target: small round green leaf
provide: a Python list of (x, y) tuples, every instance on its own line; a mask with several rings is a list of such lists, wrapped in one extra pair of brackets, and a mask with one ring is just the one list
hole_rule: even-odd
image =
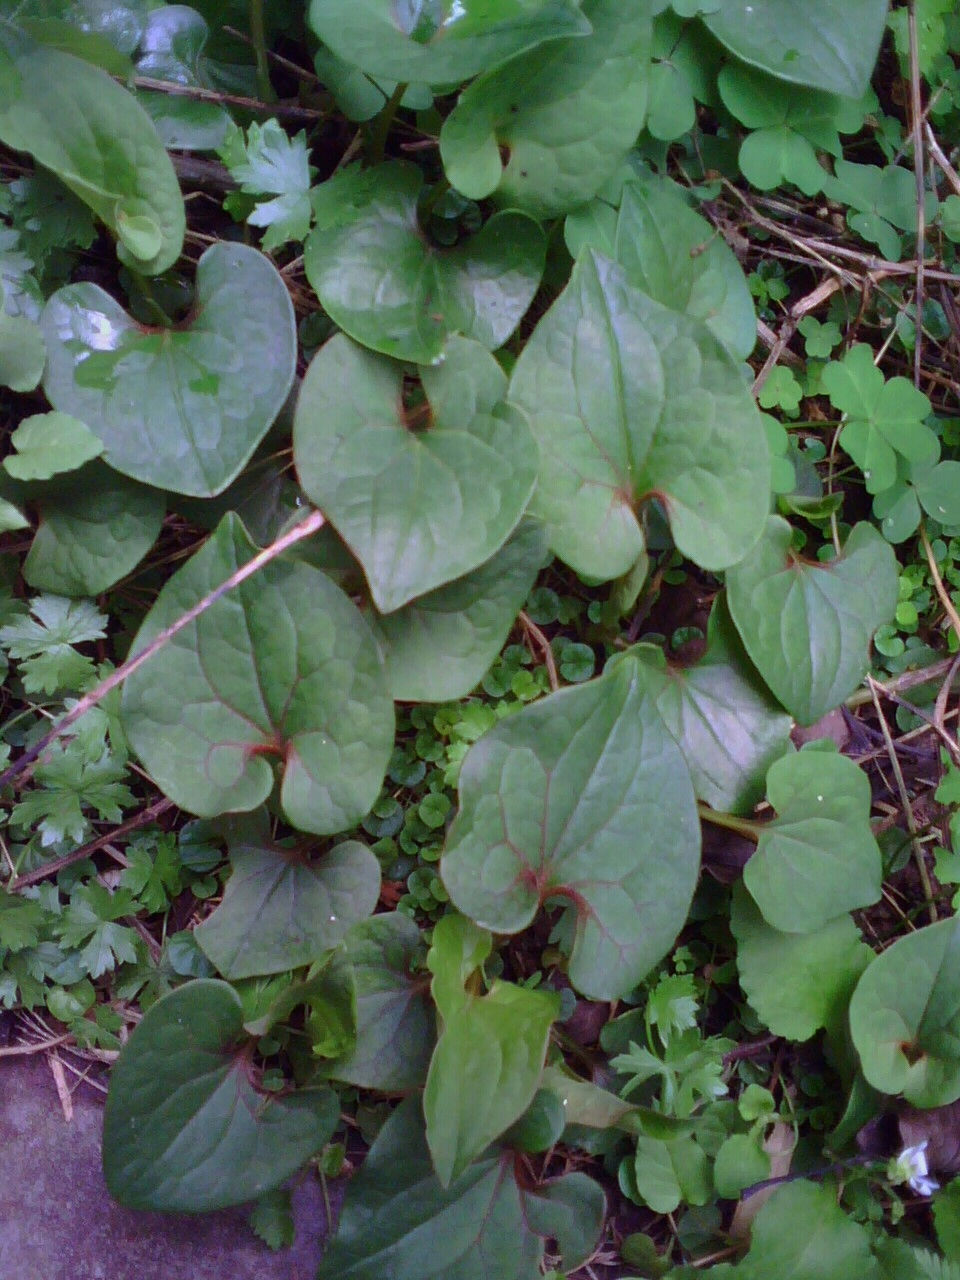
[(470, 239), (450, 249), (431, 245), (418, 224), (417, 204), (422, 182), (421, 170), (406, 162), (390, 162), (364, 176), (371, 178), (364, 197), (344, 206), (336, 226), (318, 226), (305, 241), (304, 264), (307, 277), (325, 310), (344, 331), (368, 348), (422, 365), (439, 361), (448, 336), (459, 332), (493, 350), (505, 343), (517, 327), (536, 293), (544, 268), (546, 239), (538, 223), (521, 213), (497, 213)]
[(137, 566), (159, 536), (165, 510), (164, 494), (125, 478), (98, 462), (37, 496), (41, 519), (23, 567), (24, 578), (32, 588), (67, 596), (95, 596), (108, 589)]
[[(0, 306), (0, 387), (7, 387), (14, 392), (23, 393), (34, 390), (39, 383), (42, 376), (46, 359), (46, 349), (42, 334), (36, 323), (26, 316), (5, 314)], [(3, 301), (3, 290), (0, 286), (0, 305)]]
[(576, 988), (594, 999), (612, 999), (633, 988), (665, 954), (685, 920), (699, 866), (699, 831), (693, 789), (683, 757), (657, 712), (635, 657), (627, 654), (602, 678), (548, 696), (495, 725), (466, 755), (460, 777), (460, 811), (450, 831), (441, 865), (443, 880), (457, 909), (486, 928), (513, 934), (529, 926), (543, 900), (559, 899), (572, 913), (563, 931), (571, 950), (569, 977)]
[(105, 447), (105, 459), (114, 469), (143, 482), (179, 493), (209, 498), (223, 490), (243, 468), (281, 409), (292, 385), (296, 363), (296, 329), (292, 305), (284, 281), (266, 255), (243, 245), (220, 242), (206, 250), (197, 266), (196, 301), (191, 321), (177, 328), (145, 328), (98, 286), (87, 283), (68, 285), (52, 295), (43, 313), (42, 327), (49, 349), (44, 389), (53, 406), (90, 422)]
[(536, 448), (524, 419), (498, 405), (507, 382), (492, 356), (476, 342), (454, 340), (442, 365), (421, 371), (426, 401), (411, 411), (403, 409), (404, 366), (363, 349), (343, 335), (334, 336), (314, 358), (302, 385), (294, 426), (294, 455), (302, 487), (321, 508), (363, 566), (376, 606), (386, 614), (487, 562), (517, 525), (533, 490), (536, 477)]
[(785, 756), (771, 766), (767, 775), (767, 796), (778, 816), (762, 829), (756, 853), (747, 861), (743, 880), (766, 920), (775, 928), (792, 934), (817, 930), (844, 913), (873, 904), (881, 896), (882, 858), (870, 826), (871, 792), (868, 776), (854, 761), (831, 752), (805, 751)]
[(500, 64), (466, 88), (442, 126), (440, 143), (445, 172), (452, 185), (469, 198), (481, 199), (493, 194), (506, 207), (526, 209), (539, 217), (551, 217), (591, 198), (612, 175), (636, 138), (645, 118), (652, 26), (650, 5), (642, 3), (624, 5), (620, 0), (585, 0), (582, 12), (593, 28), (590, 36), (549, 42)]
[(10, 441), (17, 452), (4, 458), (4, 468), (13, 478), (22, 481), (47, 480), (60, 473), (74, 471), (103, 452), (103, 444), (84, 422), (66, 413), (50, 412), (25, 417), (10, 436)]
[(892, 620), (898, 597), (898, 569), (894, 552), (871, 525), (862, 522), (853, 529), (841, 555), (827, 563), (802, 560), (792, 547), (792, 529), (781, 517), (769, 517), (763, 539), (727, 575), (728, 600), (732, 617), (749, 655), (773, 693), (800, 724), (811, 725), (853, 692), (868, 669), (870, 640), (877, 627)]
[(223, 976), (232, 980), (284, 971), (312, 963), (342, 941), (351, 926), (374, 912), (380, 888), (380, 864), (366, 846), (355, 840), (341, 842), (315, 859), (310, 841), (279, 844), (271, 839), (265, 811), (261, 812), (262, 821), (245, 822), (229, 845), (232, 870), (221, 904), (193, 932), (201, 948)]
[(437, 4), (414, 3), (397, 6), (392, 0), (312, 0), (309, 11), (309, 23), (325, 45), (346, 62), (354, 64), (370, 76), (402, 82), (450, 85), (468, 79), (524, 49), (563, 36), (589, 33), (590, 27), (574, 0), (442, 0)]
[[(394, 716), (379, 654), (369, 629), (353, 603), (320, 572), (302, 563), (275, 561), (215, 603), (125, 681), (122, 703), (123, 724), (133, 747), (161, 789), (180, 807), (201, 817), (252, 810), (273, 792), (275, 766), (281, 768), (280, 805), (287, 820), (299, 830), (325, 835), (348, 828), (366, 814), (378, 795), (393, 743)], [(228, 514), (206, 544), (166, 584), (137, 634), (131, 651), (134, 655), (254, 556), (256, 550), (236, 515)]]
[(325, 1088), (277, 1094), (256, 1089), (251, 1040), (244, 1037), (242, 1004), (228, 983), (199, 979), (175, 990), (152, 1006), (134, 1031), (112, 1071), (104, 1119), (103, 1164), (107, 1186), (114, 1198), (129, 1208), (196, 1213), (241, 1203), (279, 1185), (328, 1141), (340, 1116), (336, 1094)]
[(893, 1095), (901, 1094), (913, 1105), (926, 1108), (946, 1105), (960, 1098), (960, 917), (921, 928), (901, 938), (873, 960), (861, 978), (851, 1000), (849, 1013), (851, 1034), (867, 1081), (880, 1091)]
[(578, 259), (567, 287), (539, 323), (515, 366), (508, 399), (527, 414), (542, 453), (538, 489), (530, 511), (545, 521), (554, 551), (579, 574), (604, 581), (626, 574), (645, 547), (638, 509), (654, 497), (665, 508), (678, 549), (704, 568), (721, 569), (747, 554), (763, 530), (769, 503), (770, 461), (763, 424), (736, 362), (702, 322), (663, 307), (631, 284), (622, 267), (587, 249)]

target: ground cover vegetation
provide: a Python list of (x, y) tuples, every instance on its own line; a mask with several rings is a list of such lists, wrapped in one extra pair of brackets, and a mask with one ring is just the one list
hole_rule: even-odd
[(252, 1201), (251, 1224), (273, 1248), (290, 1241), (290, 1175), (349, 1179), (319, 1276), (411, 1280), (733, 1276), (748, 1280), (949, 1280), (960, 1272), (960, 972), (960, 404), (960, 17), (950, 0), (672, 0), (336, 0), (163, 4), (148, 0), (0, 0), (0, 650), (6, 674), (0, 729), (0, 996), (9, 1040), (0, 1055), (55, 1052), (60, 1079), (109, 1065), (103, 1166), (111, 1192), (133, 1208), (199, 1211)]

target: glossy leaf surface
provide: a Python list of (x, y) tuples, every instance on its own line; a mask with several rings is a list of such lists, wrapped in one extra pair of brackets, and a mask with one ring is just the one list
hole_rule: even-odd
[(749, 655), (779, 702), (803, 725), (812, 724), (852, 693), (868, 670), (870, 641), (876, 628), (892, 618), (897, 602), (898, 574), (895, 555), (873, 527), (863, 522), (853, 529), (840, 556), (827, 563), (803, 561), (793, 549), (791, 527), (779, 517), (770, 517), (762, 541), (726, 575), (730, 611)]
[(527, 413), (541, 449), (540, 478), (532, 511), (546, 521), (553, 551), (579, 573), (606, 580), (628, 572), (645, 546), (638, 509), (653, 497), (665, 508), (679, 550), (705, 568), (722, 569), (743, 557), (762, 532), (768, 500), (771, 467), (762, 423), (736, 364), (703, 323), (667, 309), (630, 284), (622, 267), (587, 250), (576, 262), (569, 284), (538, 325), (517, 362), (508, 399)]
[(356, 1042), (351, 1052), (324, 1066), (330, 1077), (364, 1088), (392, 1091), (418, 1088), (425, 1080), (435, 1038), (434, 1013), (428, 997), (429, 974), (416, 972), (414, 966), (420, 947), (420, 933), (415, 923), (402, 913), (379, 914), (353, 927), (344, 942), (343, 952), (355, 976), (357, 1017)]
[(494, 195), (500, 205), (528, 210), (540, 217), (552, 217), (590, 198), (612, 174), (641, 129), (646, 109), (652, 28), (650, 0), (624, 5), (617, 0), (585, 0), (582, 12), (593, 28), (589, 36), (548, 43), (499, 65), (467, 86), (442, 127), (440, 144), (445, 173), (454, 187), (474, 200)]
[(263, 974), (278, 973), (315, 962), (328, 950), (338, 945), (352, 925), (373, 913), (380, 888), (380, 864), (366, 846), (355, 840), (343, 841), (315, 857), (309, 842), (281, 843), (272, 840), (265, 811), (245, 823), (237, 822), (235, 835), (229, 844), (232, 869), (221, 904), (194, 930), (197, 942), (222, 975), (232, 980)]
[(68, 596), (97, 596), (134, 569), (154, 544), (161, 530), (165, 507), (164, 494), (118, 475), (99, 462), (84, 468), (38, 497), (40, 520), (23, 567), (24, 578), (33, 588)]
[(479, 344), (456, 339), (441, 366), (420, 371), (427, 404), (414, 412), (426, 418), (424, 429), (415, 429), (403, 405), (404, 369), (399, 363), (367, 351), (339, 334), (326, 344), (309, 367), (297, 406), (294, 433), (294, 455), (302, 486), (327, 516), (363, 566), (376, 606), (386, 614), (483, 564), (500, 547), (518, 523), (536, 482), (536, 448), (523, 418), (498, 407), (506, 381), (496, 362)]
[(321, 40), (342, 59), (361, 68), (368, 75), (406, 82), (448, 85), (468, 78), (521, 50), (561, 36), (589, 32), (589, 26), (572, 0), (460, 0), (443, 0), (437, 5), (418, 0), (400, 7), (386, 0), (312, 0), (308, 20)]
[(391, 614), (369, 618), (383, 651), (387, 678), (395, 700), (434, 702), (464, 697), (474, 689), (500, 651), (545, 559), (547, 548), (542, 526), (533, 521), (524, 521), (493, 557), (463, 577), (418, 598)]
[[(212, 606), (125, 681), (122, 718), (132, 745), (160, 787), (179, 806), (202, 817), (254, 809), (273, 792), (275, 764), (281, 765), (280, 805), (289, 823), (300, 830), (324, 835), (347, 828), (364, 816), (377, 796), (393, 742), (394, 713), (373, 638), (357, 609), (323, 574), (300, 563), (274, 562)], [(135, 653), (251, 558), (255, 551), (236, 515), (227, 515), (208, 542), (166, 584), (133, 642)]]
[(133, 97), (102, 70), (81, 59), (39, 43), (0, 16), (0, 74), (4, 91), (0, 99), (0, 137), (7, 146), (31, 153), (38, 162), (55, 174), (118, 235), (120, 259), (143, 274), (156, 274), (171, 266), (180, 255), (185, 229), (184, 204), (173, 166), (149, 118)]
[(477, 233), (451, 249), (432, 245), (420, 229), (416, 210), (423, 177), (417, 168), (405, 162), (392, 162), (373, 170), (363, 194), (341, 209), (334, 226), (318, 226), (307, 239), (304, 254), (305, 273), (325, 310), (346, 333), (367, 347), (402, 360), (425, 364), (438, 361), (448, 336), (459, 332), (493, 350), (501, 346), (517, 327), (535, 295), (544, 267), (545, 237), (537, 222), (523, 214), (508, 211), (492, 216)]
[(631, 989), (665, 953), (685, 919), (697, 874), (700, 842), (693, 790), (683, 758), (657, 712), (634, 657), (627, 655), (603, 678), (548, 696), (495, 725), (466, 755), (460, 777), (460, 811), (450, 831), (441, 867), (444, 882), (456, 907), (485, 928), (513, 934), (530, 924), (544, 899), (559, 898), (572, 913), (567, 936), (571, 941), (570, 980), (580, 992), (597, 999), (611, 999)]
[(903, 936), (873, 960), (859, 981), (850, 1004), (850, 1028), (866, 1080), (884, 1093), (901, 1094), (917, 1107), (938, 1107), (960, 1098), (960, 921), (953, 917)]
[(43, 389), (54, 406), (91, 424), (105, 445), (105, 460), (115, 469), (140, 481), (179, 493), (208, 497), (221, 492), (246, 464), (283, 405), (293, 381), (296, 362), (296, 336), (293, 309), (284, 281), (266, 256), (241, 244), (218, 243), (206, 251), (197, 265), (195, 313), (188, 324), (171, 329), (142, 327), (98, 286), (87, 283), (68, 285), (51, 296), (41, 322), (50, 349)]
[(803, 751), (774, 762), (767, 775), (767, 795), (778, 816), (763, 827), (756, 851), (744, 870), (744, 882), (768, 923), (783, 931), (804, 933), (819, 929), (841, 914), (876, 902), (881, 894), (882, 862), (880, 851), (870, 826), (871, 792), (868, 775), (851, 759), (827, 751)]
[(575, 210), (566, 217), (564, 229), (566, 244), (575, 258), (586, 246), (618, 261), (633, 284), (665, 306), (703, 320), (719, 340), (741, 359), (749, 356), (756, 342), (756, 315), (744, 273), (732, 250), (706, 219), (692, 209), (678, 187), (666, 179), (651, 175), (629, 181), (623, 188), (618, 211), (600, 197), (583, 210)]
[(427, 964), (435, 976), (432, 993), (441, 1019), (440, 1035), (430, 1063), (423, 1099), (428, 1144), (437, 1175), (444, 1188), (466, 1171), (468, 1165), (526, 1111), (536, 1093), (543, 1072), (550, 1028), (559, 1013), (558, 993), (533, 990), (496, 980), (482, 997), (463, 989), (464, 938), (479, 946), (474, 958), (481, 962), (490, 952), (491, 940), (463, 917), (450, 914), (437, 921)]
[(784, 933), (767, 923), (743, 887), (734, 887), (730, 923), (737, 945), (737, 967), (742, 987), (754, 1010), (771, 1033), (798, 1041), (806, 1040), (822, 1027), (838, 1028), (845, 1016), (847, 1005), (858, 978), (874, 956), (863, 941), (851, 915), (838, 916), (818, 929), (807, 933)]
[(857, 98), (866, 90), (882, 39), (887, 11), (887, 0), (809, 0), (800, 8), (790, 0), (713, 0), (705, 6), (704, 21), (714, 36), (737, 56), (781, 79)]
[(635, 650), (649, 667), (648, 681), (661, 716), (683, 751), (698, 798), (718, 810), (749, 813), (763, 795), (766, 770), (779, 757), (790, 750), (790, 717), (780, 710), (748, 660), (722, 599), (714, 608), (709, 621), (706, 653), (696, 664), (685, 668), (666, 665), (661, 649), (646, 645)]
[(111, 1195), (127, 1207), (178, 1212), (199, 1212), (244, 1202), (280, 1184), (328, 1140), (339, 1117), (336, 1096), (329, 1089), (310, 1089), (283, 1096), (256, 1091), (250, 1042), (244, 1038), (240, 997), (224, 982), (201, 979), (175, 990), (152, 1006), (137, 1027), (112, 1073), (104, 1121), (104, 1173)]
[(521, 1189), (514, 1177), (512, 1152), (492, 1153), (474, 1164), (448, 1188), (442, 1188), (433, 1171), (416, 1097), (398, 1107), (384, 1126), (358, 1174), (351, 1180), (337, 1235), (322, 1259), (318, 1280), (422, 1280), (461, 1280), (482, 1275), (496, 1276), (498, 1280), (537, 1280), (546, 1236), (559, 1240), (564, 1270), (576, 1268), (591, 1252), (600, 1233), (605, 1201), (599, 1186), (578, 1172), (541, 1186), (535, 1194)]

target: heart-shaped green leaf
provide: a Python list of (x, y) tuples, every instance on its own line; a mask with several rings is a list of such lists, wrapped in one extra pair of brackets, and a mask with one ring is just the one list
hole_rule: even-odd
[(546, 541), (542, 525), (525, 519), (500, 550), (472, 572), (411, 602), (393, 614), (369, 617), (383, 652), (387, 678), (394, 700), (436, 702), (464, 698), (477, 685), (501, 649), (547, 555)]
[(585, 248), (592, 248), (620, 262), (632, 283), (663, 305), (701, 319), (733, 354), (743, 359), (750, 355), (756, 340), (756, 318), (752, 299), (743, 272), (732, 250), (705, 219), (692, 209), (679, 189), (668, 179), (650, 175), (630, 181), (624, 186), (618, 212), (601, 199), (568, 215), (563, 228), (567, 245), (574, 258)]
[(898, 598), (898, 566), (892, 549), (869, 523), (855, 526), (840, 556), (828, 563), (803, 561), (792, 548), (792, 529), (782, 518), (770, 516), (763, 539), (726, 575), (730, 612), (749, 655), (773, 693), (800, 724), (811, 725), (853, 692), (869, 667), (869, 644), (876, 628), (892, 619)]
[(65, 286), (49, 299), (41, 323), (50, 350), (43, 387), (53, 406), (91, 423), (105, 446), (105, 460), (118, 471), (159, 488), (206, 498), (221, 492), (242, 469), (278, 414), (292, 385), (296, 363), (295, 315), (283, 279), (266, 256), (243, 245), (218, 242), (205, 252), (197, 265), (196, 300), (192, 321), (181, 327), (148, 329), (139, 324), (99, 287), (88, 283)]
[[(0, 16), (0, 60), (3, 64), (3, 96), (0, 102), (0, 138), (10, 148), (30, 152), (39, 163), (52, 171), (120, 237), (119, 257), (141, 274), (154, 274), (169, 268), (180, 256), (185, 228), (184, 204), (173, 166), (148, 116), (132, 96), (103, 71), (88, 62), (35, 41)], [(150, 227), (149, 235), (124, 235), (123, 221), (137, 218), (136, 227)]]
[(445, 172), (452, 185), (469, 198), (480, 199), (492, 195), (506, 207), (527, 209), (539, 217), (552, 217), (590, 198), (613, 173), (641, 130), (646, 109), (653, 6), (648, 0), (625, 5), (618, 0), (584, 0), (583, 13), (593, 29), (588, 37), (549, 42), (500, 64), (466, 88), (442, 126), (440, 144)]
[(546, 522), (554, 552), (580, 574), (607, 581), (628, 572), (645, 546), (637, 508), (654, 497), (665, 508), (677, 548), (704, 568), (723, 569), (743, 557), (762, 532), (769, 502), (770, 462), (763, 424), (736, 363), (702, 322), (667, 309), (630, 284), (622, 267), (588, 250), (576, 262), (569, 284), (538, 325), (516, 364), (508, 399), (526, 412), (542, 452), (538, 488), (531, 510)]
[(884, 1093), (903, 1096), (915, 1106), (927, 1108), (945, 1105), (960, 1097), (960, 917), (923, 927), (901, 938), (874, 959), (861, 978), (850, 1002), (850, 1029), (866, 1080)]
[(36, 497), (41, 519), (23, 567), (24, 579), (35, 589), (67, 596), (97, 596), (132, 571), (153, 545), (159, 535), (166, 508), (163, 493), (131, 481), (97, 462), (47, 488)]
[(699, 833), (693, 788), (682, 756), (656, 709), (636, 657), (627, 654), (601, 678), (541, 699), (497, 724), (466, 754), (460, 776), (460, 811), (449, 833), (441, 873), (454, 905), (474, 921), (499, 933), (516, 933), (530, 924), (543, 900), (554, 898), (566, 903), (573, 915), (563, 935), (571, 941), (570, 980), (578, 990), (596, 999), (612, 999), (633, 988), (664, 955), (685, 920), (699, 865)]
[(229, 844), (232, 871), (222, 902), (193, 932), (200, 947), (224, 977), (234, 980), (257, 975), (278, 973), (312, 963), (341, 942), (351, 926), (374, 912), (380, 888), (380, 866), (368, 847), (355, 840), (341, 842), (314, 860), (310, 841), (278, 842), (271, 839), (265, 810), (240, 824)]
[(798, 1041), (806, 1040), (822, 1027), (839, 1027), (858, 979), (874, 955), (862, 939), (851, 915), (839, 916), (809, 933), (784, 933), (768, 924), (742, 885), (734, 886), (729, 924), (737, 943), (737, 966), (742, 989), (765, 1026), (775, 1035)]
[(368, 173), (364, 197), (344, 205), (335, 225), (318, 226), (307, 239), (303, 258), (307, 277), (325, 310), (343, 330), (363, 345), (397, 358), (423, 364), (437, 362), (450, 334), (463, 333), (492, 350), (501, 346), (516, 329), (538, 289), (545, 261), (545, 238), (538, 222), (515, 211), (496, 214), (472, 238), (450, 249), (431, 245), (418, 224), (417, 204), (422, 182), (422, 172), (410, 163), (392, 162)]
[(784, 80), (856, 98), (866, 92), (884, 31), (888, 0), (809, 0), (800, 8), (791, 0), (711, 0), (702, 19), (715, 37), (738, 57)]
[(311, 0), (309, 22), (320, 39), (342, 59), (361, 68), (368, 75), (407, 83), (456, 84), (524, 49), (563, 36), (589, 33), (590, 27), (573, 0), (449, 0), (436, 4), (418, 0), (400, 7), (390, 0)]
[(15, 480), (26, 481), (47, 480), (60, 473), (74, 471), (103, 452), (103, 445), (86, 424), (68, 414), (53, 411), (23, 418), (9, 437), (16, 452), (4, 458), (4, 468)]
[(328, 1089), (305, 1089), (289, 1095), (257, 1090), (252, 1041), (243, 1034), (243, 1008), (237, 994), (224, 982), (200, 979), (175, 990), (152, 1006), (134, 1031), (112, 1071), (104, 1119), (103, 1164), (110, 1195), (129, 1208), (197, 1213), (247, 1201), (278, 1185), (321, 1148), (332, 1134), (340, 1113), (335, 1093)]
[[(289, 823), (300, 830), (323, 835), (349, 828), (366, 814), (378, 794), (393, 743), (394, 715), (375, 642), (358, 609), (321, 573), (301, 563), (275, 561), (213, 605), (125, 681), (122, 704), (123, 723), (133, 747), (160, 787), (179, 807), (203, 817), (252, 810), (264, 802), (273, 791), (275, 763), (281, 765), (280, 805)], [(131, 652), (135, 654), (255, 555), (255, 549), (236, 515), (227, 515), (206, 544), (164, 586), (138, 633)]]
[(488, 561), (515, 528), (532, 493), (536, 478), (536, 448), (524, 420), (497, 405), (505, 389), (505, 379), (494, 359), (477, 342), (454, 341), (442, 365), (420, 371), (427, 402), (409, 411), (403, 406), (404, 367), (362, 348), (338, 334), (315, 357), (303, 382), (294, 421), (294, 455), (301, 483), (363, 565), (375, 604), (385, 614)]
[(417, 1097), (408, 1099), (390, 1116), (356, 1176), (351, 1179), (336, 1235), (323, 1258), (317, 1280), (437, 1280), (461, 1280), (488, 1277), (498, 1280), (538, 1280), (546, 1237), (556, 1240), (564, 1272), (576, 1269), (593, 1251), (600, 1233), (605, 1209), (603, 1191), (589, 1178), (577, 1172), (539, 1186), (535, 1193), (521, 1188), (514, 1177), (512, 1152), (494, 1152), (477, 1162), (445, 1190), (434, 1175)]
[(718, 811), (749, 813), (763, 796), (765, 775), (771, 763), (790, 749), (791, 717), (781, 711), (749, 662), (721, 599), (709, 617), (707, 650), (697, 664), (684, 668), (666, 666), (662, 650), (653, 646), (640, 646), (635, 652), (650, 668), (647, 678), (661, 716), (684, 753), (697, 796)]
[(763, 828), (757, 850), (745, 866), (744, 882), (768, 923), (778, 930), (793, 933), (816, 931), (841, 914), (873, 904), (881, 895), (882, 858), (870, 826), (871, 792), (868, 776), (852, 759), (829, 752), (808, 750), (780, 758), (767, 773), (767, 797), (779, 816)]
[(414, 972), (414, 962), (420, 947), (420, 934), (413, 920), (400, 913), (376, 915), (351, 928), (342, 948), (355, 976), (357, 1015), (356, 1044), (350, 1053), (323, 1067), (330, 1077), (364, 1088), (394, 1091), (418, 1088), (425, 1080), (435, 1037), (434, 1017), (428, 996), (428, 975)]
[[(559, 995), (555, 992), (531, 990), (504, 981), (494, 981), (483, 997), (463, 989), (464, 936), (470, 941), (481, 932), (463, 917), (449, 914), (436, 923), (427, 963), (434, 977), (433, 994), (441, 1019), (441, 1032), (431, 1060), (423, 1101), (428, 1144), (439, 1181), (446, 1188), (467, 1169), (471, 1162), (524, 1113), (532, 1101), (542, 1077), (551, 1025), (559, 1013)], [(478, 963), (487, 958), (492, 944), (487, 933), (476, 956)]]
[[(167, 4), (149, 12), (139, 48), (136, 70), (139, 76), (189, 86), (209, 89), (224, 88), (211, 73), (204, 51), (209, 34), (208, 24), (199, 13), (185, 5)], [(224, 140), (231, 123), (231, 117), (225, 108), (217, 102), (203, 101), (172, 93), (141, 90), (137, 96), (152, 119), (165, 147), (180, 150), (217, 148)]]

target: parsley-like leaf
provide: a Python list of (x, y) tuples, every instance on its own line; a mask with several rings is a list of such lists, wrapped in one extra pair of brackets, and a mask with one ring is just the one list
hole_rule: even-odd
[(38, 767), (34, 776), (37, 786), (23, 797), (12, 811), (11, 820), (16, 825), (39, 828), (42, 846), (49, 846), (68, 839), (79, 845), (88, 834), (89, 823), (83, 812), (84, 808), (93, 808), (104, 821), (119, 822), (123, 809), (134, 804), (134, 796), (122, 781), (126, 770), (106, 751), (98, 760), (90, 761), (74, 742), (65, 747), (53, 747), (51, 756)]
[(305, 131), (291, 139), (274, 118), (261, 125), (252, 122), (247, 131), (245, 144), (234, 134), (228, 139), (220, 153), (244, 194), (257, 196), (272, 195), (275, 199), (259, 202), (247, 219), (250, 224), (267, 228), (262, 247), (269, 252), (291, 240), (302, 241), (309, 231), (312, 210), (309, 195), (312, 177), (316, 171), (308, 162), (308, 152)]
[(44, 593), (32, 600), (29, 617), (17, 618), (0, 629), (0, 644), (7, 648), (11, 656), (20, 662), (25, 692), (53, 694), (59, 689), (77, 689), (95, 673), (93, 661), (75, 651), (73, 646), (105, 637), (106, 617), (91, 602)]
[(92, 978), (96, 978), (114, 968), (117, 963), (137, 961), (137, 935), (134, 930), (114, 922), (132, 913), (136, 907), (130, 890), (121, 888), (112, 894), (95, 880), (76, 888), (72, 895), (59, 929), (61, 939), (66, 947), (81, 948), (80, 959)]

